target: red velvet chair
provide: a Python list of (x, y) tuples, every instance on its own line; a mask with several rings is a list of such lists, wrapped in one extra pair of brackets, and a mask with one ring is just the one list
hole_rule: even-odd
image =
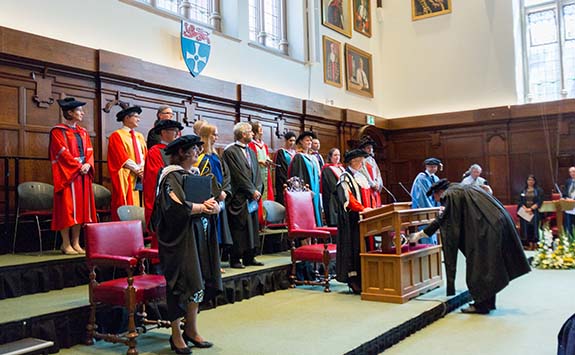
[[(288, 180), (288, 184), (284, 191), (284, 198), (286, 206), (286, 218), (288, 230), (288, 238), (291, 242), (291, 251), (292, 267), (290, 277), (290, 281), (293, 288), (298, 284), (323, 285), (325, 292), (330, 292), (330, 281), (335, 275), (329, 275), (329, 262), (336, 259), (336, 245), (329, 243), (331, 238), (337, 237), (337, 227), (316, 227), (314, 208), (312, 200), (312, 192), (304, 186), (301, 180), (297, 176)], [(323, 264), (324, 271), (322, 276), (316, 271), (317, 278), (314, 280), (297, 281), (296, 272), (296, 263), (299, 261), (304, 261)], [(312, 244), (303, 245), (309, 237), (313, 240)], [(302, 245), (296, 248), (296, 240), (302, 240)]]
[(518, 232), (519, 232), (520, 226), (519, 216), (517, 214), (518, 206), (516, 205), (504, 205), (505, 208), (510, 215)]
[[(133, 221), (124, 221), (87, 224), (85, 228), (86, 242), (86, 256), (88, 265), (90, 269), (89, 298), (91, 309), (87, 329), (88, 335), (87, 344), (93, 344), (93, 338), (97, 338), (114, 343), (123, 343), (129, 347), (127, 354), (137, 354), (136, 345), (136, 339), (141, 331), (145, 332), (148, 328), (170, 327), (170, 322), (162, 320), (148, 320), (144, 304), (165, 299), (166, 291), (166, 281), (162, 275), (149, 275), (144, 273), (143, 260), (149, 258), (158, 257), (158, 250), (144, 248), (142, 225), (138, 219)], [(128, 312), (128, 329), (126, 333), (120, 334), (105, 334), (97, 332), (97, 327), (95, 323), (96, 309), (99, 304), (103, 304), (126, 307)], [(96, 269), (101, 267), (114, 267), (123, 269), (127, 273), (127, 277), (101, 282), (96, 281)], [(138, 307), (138, 325), (136, 329), (136, 311)]]

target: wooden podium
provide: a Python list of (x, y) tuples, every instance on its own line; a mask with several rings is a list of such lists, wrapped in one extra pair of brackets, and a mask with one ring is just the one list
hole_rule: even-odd
[(566, 211), (573, 210), (575, 207), (575, 200), (569, 199), (562, 199), (560, 200), (544, 201), (542, 205), (539, 209), (539, 212), (556, 212), (556, 217), (557, 225), (559, 233), (562, 233), (564, 231), (563, 218), (563, 213)]
[[(367, 300), (396, 303), (405, 303), (410, 299), (442, 285), (441, 245), (419, 246), (415, 247), (401, 246), (401, 233), (406, 235), (416, 231), (418, 226), (428, 224), (435, 219), (439, 212), (439, 208), (411, 209), (411, 202), (389, 204), (361, 214), (362, 218), (360, 222), (360, 249), (362, 280), (362, 287), (361, 300)], [(382, 250), (366, 251), (366, 236), (382, 236)]]

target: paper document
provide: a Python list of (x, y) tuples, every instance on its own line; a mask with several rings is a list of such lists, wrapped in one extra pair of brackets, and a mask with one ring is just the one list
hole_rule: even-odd
[(524, 207), (521, 207), (517, 212), (518, 216), (525, 220), (525, 221), (530, 222), (533, 218), (534, 214), (530, 213), (528, 213)]

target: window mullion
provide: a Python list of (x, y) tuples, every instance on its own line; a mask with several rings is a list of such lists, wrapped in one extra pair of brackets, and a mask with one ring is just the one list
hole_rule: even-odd
[(214, 29), (216, 31), (221, 32), (222, 29), (221, 24), (222, 16), (221, 18), (221, 13), (220, 0), (211, 0), (211, 9), (209, 19), (209, 21), (211, 25)]
[(258, 26), (257, 40), (259, 44), (265, 46), (266, 44), (266, 39), (267, 35), (265, 30), (265, 17), (264, 0), (259, 0), (257, 1), (258, 7), (258, 11), (257, 11), (259, 23)]
[(288, 45), (289, 45), (287, 37), (287, 7), (286, 0), (280, 0), (280, 32), (279, 49), (283, 54), (288, 55)]
[(563, 15), (564, 17), (562, 2), (561, 0), (557, 0), (556, 6), (557, 10), (556, 10), (558, 15), (557, 28), (559, 48), (559, 56), (560, 60), (559, 61), (560, 79), (561, 87), (560, 94), (561, 98), (565, 98), (567, 95), (567, 90), (565, 89), (564, 70), (564, 61), (563, 54), (564, 38), (562, 29), (564, 25), (564, 20)]

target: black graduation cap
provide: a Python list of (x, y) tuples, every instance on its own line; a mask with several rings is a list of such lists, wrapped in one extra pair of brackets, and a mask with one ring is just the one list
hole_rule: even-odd
[(430, 196), (434, 193), (442, 190), (446, 190), (449, 187), (450, 183), (447, 179), (443, 178), (444, 179), (441, 179), (435, 183), (430, 187), (429, 191), (427, 191), (426, 196)]
[(162, 120), (157, 123), (154, 127), (153, 129), (154, 133), (159, 134), (162, 130), (166, 129), (175, 128), (179, 129), (181, 132), (184, 128), (183, 125), (177, 121), (167, 119), (169, 120)]
[(186, 135), (181, 137), (168, 144), (164, 150), (167, 155), (171, 155), (177, 153), (181, 149), (186, 150), (195, 145), (200, 146), (204, 144), (198, 136), (194, 135)]
[(116, 114), (117, 120), (118, 122), (122, 122), (125, 117), (133, 113), (136, 113), (141, 114), (142, 110), (143, 109), (139, 106), (133, 106), (125, 109), (124, 109)]
[(75, 109), (77, 107), (83, 106), (87, 104), (85, 102), (77, 101), (75, 98), (71, 97), (65, 97), (67, 98), (57, 100), (57, 101), (63, 112), (64, 112)]
[(315, 133), (311, 131), (304, 131), (298, 136), (296, 140), (296, 144), (300, 144), (298, 143), (304, 138), (308, 136), (312, 138), (313, 139), (317, 139), (317, 137)]
[(360, 149), (354, 149), (350, 151), (347, 151), (344, 156), (344, 163), (348, 163), (355, 158), (360, 157), (366, 157), (370, 155), (366, 152)]
[(432, 158), (427, 158), (424, 162), (425, 165), (435, 165), (439, 166), (443, 164), (442, 163), (440, 159), (431, 157)]
[(376, 145), (376, 142), (368, 135), (366, 135), (361, 137), (358, 148), (361, 149), (365, 148), (367, 146), (372, 145), (375, 149)]

